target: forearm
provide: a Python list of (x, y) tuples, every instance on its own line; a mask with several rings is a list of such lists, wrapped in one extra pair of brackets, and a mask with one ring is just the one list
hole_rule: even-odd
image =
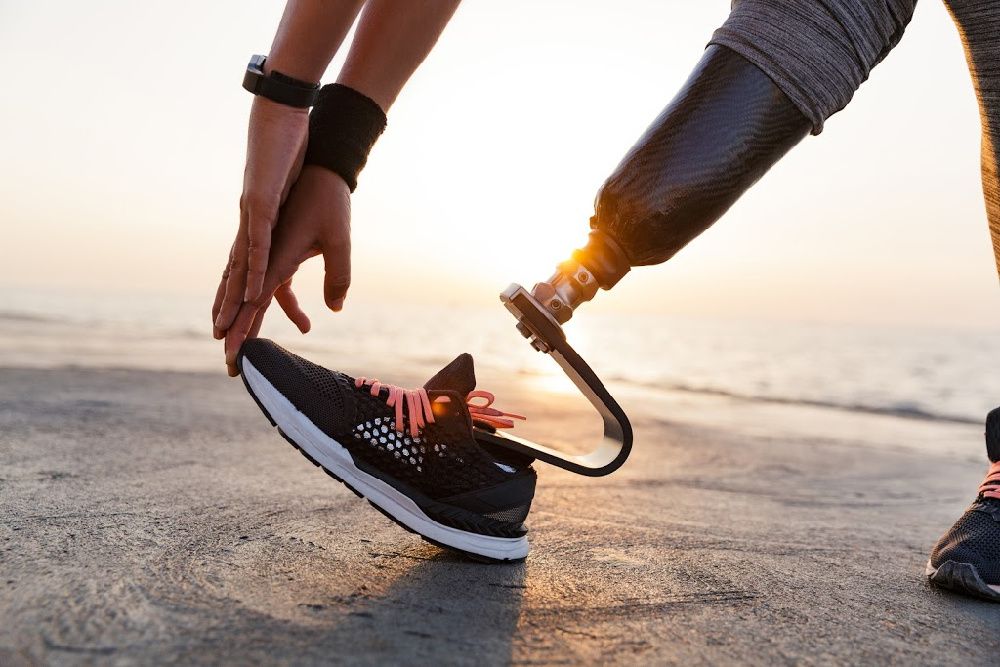
[(386, 112), (391, 106), (407, 81), (433, 48), (459, 4), (460, 0), (369, 0), (366, 4), (344, 66), (337, 81), (370, 97)]
[(365, 0), (288, 0), (271, 47), (266, 65), (267, 72), (276, 71), (300, 80), (318, 82), (342, 43)]

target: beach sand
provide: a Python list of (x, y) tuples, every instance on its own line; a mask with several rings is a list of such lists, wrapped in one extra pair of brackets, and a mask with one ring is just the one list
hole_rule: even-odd
[[(981, 427), (828, 410), (693, 397), (644, 402), (639, 395), (622, 397), (637, 430), (634, 454), (622, 470), (606, 478), (588, 479), (540, 464), (538, 491), (529, 521), (532, 552), (523, 564), (489, 565), (468, 562), (407, 534), (307, 462), (271, 428), (238, 382), (218, 374), (72, 369), (6, 369), (0, 380), (0, 664), (193, 663), (471, 664), (601, 662), (636, 664), (804, 663), (995, 664), (1000, 646), (1000, 607), (929, 589), (922, 572), (931, 545), (971, 500), (985, 467)], [(594, 417), (579, 402), (514, 380), (509, 387), (493, 387), (503, 407), (528, 410), (532, 420), (526, 433), (568, 443), (592, 429)]]

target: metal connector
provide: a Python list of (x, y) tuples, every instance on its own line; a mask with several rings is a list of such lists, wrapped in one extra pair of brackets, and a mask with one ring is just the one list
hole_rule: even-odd
[(593, 299), (600, 288), (609, 289), (621, 279), (630, 269), (630, 265), (624, 253), (614, 241), (603, 232), (596, 230), (591, 232), (586, 246), (573, 252), (571, 258), (558, 265), (555, 273), (546, 281), (535, 284), (531, 291), (532, 296), (558, 324), (566, 323), (580, 305)]

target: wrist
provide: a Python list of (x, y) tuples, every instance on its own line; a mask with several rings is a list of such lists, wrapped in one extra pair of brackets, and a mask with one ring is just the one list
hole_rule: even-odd
[(305, 59), (296, 57), (282, 50), (273, 50), (267, 56), (263, 69), (266, 75), (270, 76), (275, 73), (303, 82), (318, 86), (327, 65), (309, 62)]
[(343, 177), (337, 173), (319, 165), (305, 164), (301, 173), (300, 180), (304, 178), (316, 184), (326, 190), (349, 198), (352, 193), (349, 186)]
[(263, 96), (254, 96), (251, 108), (251, 114), (258, 116), (272, 118), (282, 117), (286, 118), (295, 116), (300, 117), (307, 122), (309, 113), (309, 108), (294, 107), (271, 100)]
[(382, 109), (375, 101), (359, 92), (341, 84), (333, 84), (322, 87), (309, 119), (309, 139), (304, 163), (323, 167), (340, 175), (353, 193), (357, 185), (357, 177), (365, 165), (372, 147), (386, 127), (386, 117)]
[(373, 101), (383, 112), (387, 112), (394, 102), (398, 94), (399, 90), (386, 85), (380, 80), (364, 76), (345, 65), (335, 83), (347, 87), (363, 95)]
[(319, 83), (298, 79), (281, 72), (268, 62), (266, 56), (254, 55), (248, 64), (243, 79), (243, 88), (250, 92), (257, 97), (262, 97), (291, 107), (306, 108), (313, 106), (317, 99), (319, 92)]

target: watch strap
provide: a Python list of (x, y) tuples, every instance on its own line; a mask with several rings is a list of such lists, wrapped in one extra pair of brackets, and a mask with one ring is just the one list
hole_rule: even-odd
[(264, 73), (263, 67), (267, 57), (259, 55), (254, 55), (249, 62), (243, 81), (243, 88), (255, 95), (259, 95), (277, 103), (298, 108), (308, 108), (314, 105), (318, 96), (320, 88), (319, 84), (302, 81), (276, 71), (271, 71), (269, 75)]

